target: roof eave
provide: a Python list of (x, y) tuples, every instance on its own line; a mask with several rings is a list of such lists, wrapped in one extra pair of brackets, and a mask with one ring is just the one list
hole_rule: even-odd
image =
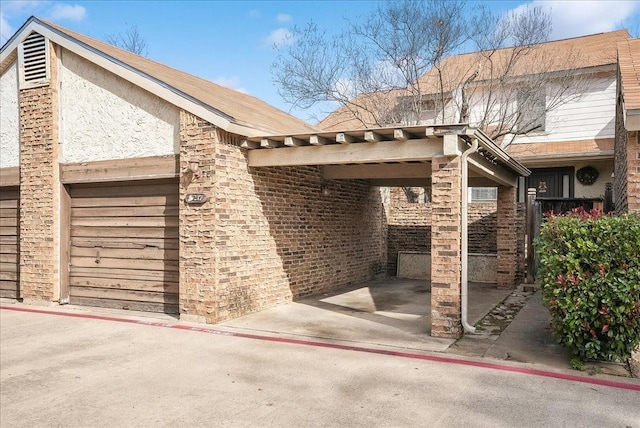
[(79, 40), (46, 24), (37, 18), (32, 16), (12, 37), (2, 48), (0, 55), (0, 64), (4, 67), (14, 62), (11, 58), (23, 37), (34, 31), (46, 37), (53, 42), (152, 93), (170, 103), (201, 118), (222, 129), (238, 135), (250, 137), (264, 134), (264, 130), (254, 128), (236, 122), (234, 118), (215, 108), (194, 98), (172, 86), (90, 46)]

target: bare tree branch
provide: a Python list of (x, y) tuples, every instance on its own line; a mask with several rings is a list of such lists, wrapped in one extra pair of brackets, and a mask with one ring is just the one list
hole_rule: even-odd
[(140, 33), (137, 25), (129, 25), (123, 33), (112, 34), (105, 36), (105, 40), (109, 43), (115, 46), (129, 51), (137, 55), (146, 56), (148, 55), (148, 45), (146, 41)]

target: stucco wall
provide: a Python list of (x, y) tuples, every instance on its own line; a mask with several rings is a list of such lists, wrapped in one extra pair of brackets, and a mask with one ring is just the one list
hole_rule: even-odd
[(587, 166), (593, 166), (599, 173), (597, 180), (591, 185), (583, 185), (574, 176), (574, 196), (578, 198), (593, 198), (604, 197), (605, 185), (607, 183), (613, 183), (614, 179), (612, 176), (614, 169), (614, 164), (613, 160), (606, 160), (602, 161), (593, 161), (577, 162), (575, 165), (575, 169), (576, 173), (580, 168)]
[(61, 118), (62, 162), (68, 163), (177, 154), (179, 144), (179, 110), (174, 106), (82, 58), (64, 49), (62, 55), (61, 79), (62, 85), (60, 93), (61, 107)]
[(15, 62), (0, 77), (0, 168), (9, 167), (14, 167), (19, 165), (19, 116), (17, 62)]

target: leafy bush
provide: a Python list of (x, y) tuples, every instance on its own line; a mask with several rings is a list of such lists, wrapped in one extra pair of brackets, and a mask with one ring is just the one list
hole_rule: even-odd
[(613, 360), (627, 359), (640, 342), (640, 215), (603, 216), (600, 211), (592, 210), (588, 212), (579, 208), (560, 216), (548, 214), (535, 245), (540, 262), (537, 279), (541, 285), (543, 300), (551, 315), (554, 333), (561, 343), (582, 359)]

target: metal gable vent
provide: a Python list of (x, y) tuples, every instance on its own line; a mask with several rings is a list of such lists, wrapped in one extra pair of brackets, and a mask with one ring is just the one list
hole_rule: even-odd
[(19, 56), (21, 88), (45, 85), (49, 83), (49, 67), (48, 62), (49, 56), (47, 39), (43, 36), (37, 33), (33, 32), (19, 45)]

